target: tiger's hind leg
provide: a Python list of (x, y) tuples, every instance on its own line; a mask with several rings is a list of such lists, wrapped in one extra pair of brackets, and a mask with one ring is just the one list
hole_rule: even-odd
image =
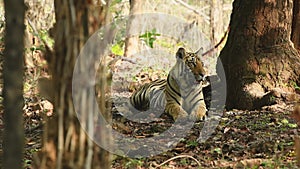
[(142, 85), (138, 90), (134, 92), (130, 98), (130, 102), (132, 106), (136, 108), (136, 109), (141, 111), (145, 111), (149, 109), (150, 102), (149, 89), (151, 84), (149, 83)]

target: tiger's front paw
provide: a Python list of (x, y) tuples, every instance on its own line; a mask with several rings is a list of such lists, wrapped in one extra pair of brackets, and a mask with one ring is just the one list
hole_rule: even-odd
[(177, 115), (176, 119), (173, 117), (174, 120), (178, 119), (186, 119), (188, 117), (188, 113), (186, 111), (182, 110), (178, 113), (178, 117)]
[(189, 119), (193, 121), (197, 121), (201, 120), (204, 121), (205, 119), (207, 110), (205, 106), (202, 106), (200, 105), (197, 110), (192, 111), (192, 112), (189, 117)]
[(188, 114), (185, 110), (181, 109), (179, 109), (179, 110), (175, 112), (171, 112), (169, 113), (172, 117), (174, 121), (179, 120), (183, 120), (188, 118)]
[(178, 119), (187, 119), (188, 117), (188, 113), (180, 106), (176, 104), (167, 104), (166, 106), (166, 110), (165, 110), (173, 119), (175, 121)]

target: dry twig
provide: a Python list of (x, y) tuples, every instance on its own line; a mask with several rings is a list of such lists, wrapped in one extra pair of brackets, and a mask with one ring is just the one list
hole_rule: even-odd
[(198, 15), (202, 16), (207, 23), (209, 23), (210, 18), (203, 12), (202, 11), (210, 7), (208, 6), (207, 6), (201, 9), (202, 10), (197, 10), (195, 9), (191, 6), (185, 2), (181, 0), (173, 0), (176, 2), (180, 4), (184, 7), (192, 11)]
[(195, 158), (189, 155), (179, 155), (174, 157), (173, 157), (167, 160), (155, 167), (155, 169), (156, 169), (173, 160), (180, 158), (189, 158), (195, 161), (199, 167), (201, 166), (200, 162)]

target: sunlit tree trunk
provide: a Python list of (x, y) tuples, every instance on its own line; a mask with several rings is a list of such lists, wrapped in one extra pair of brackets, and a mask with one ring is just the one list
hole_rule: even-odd
[[(88, 137), (86, 132), (82, 129), (74, 110), (72, 96), (72, 77), (75, 63), (80, 51), (88, 38), (92, 34), (102, 26), (106, 24), (107, 18), (106, 16), (109, 4), (108, 0), (101, 1), (79, 0), (73, 0), (65, 1), (55, 0), (55, 8), (56, 24), (54, 25), (53, 32), (55, 42), (53, 55), (50, 59), (50, 68), (52, 75), (52, 83), (54, 87), (53, 98), (55, 111), (54, 115), (46, 121), (43, 139), (43, 146), (40, 159), (35, 161), (37, 168), (51, 168), (66, 169), (99, 168), (103, 169), (110, 168), (110, 154), (98, 146)], [(89, 106), (90, 97), (95, 97), (95, 94), (83, 89), (80, 94), (87, 96), (80, 100)], [(84, 111), (89, 112), (93, 112), (92, 107), (86, 106)], [(109, 135), (104, 136), (103, 138), (101, 134), (100, 138), (107, 139)], [(90, 83), (87, 81), (82, 81), (82, 83)], [(81, 124), (85, 126), (90, 124)]]
[[(294, 84), (299, 82), (300, 69), (298, 52), (294, 49), (290, 39), (291, 35), (292, 17), (292, 0), (235, 0), (233, 4), (233, 12), (231, 16), (230, 26), (230, 30), (227, 42), (220, 54), (220, 58), (225, 70), (227, 85), (227, 103), (226, 105), (228, 109), (236, 108), (241, 109), (256, 109), (272, 103), (275, 98), (285, 98), (287, 93), (294, 91)], [(218, 72), (223, 71), (218, 68)]]
[(135, 35), (131, 35), (130, 30), (135, 26), (137, 26), (132, 24), (134, 19), (136, 19), (138, 18), (134, 16), (137, 15), (141, 13), (141, 5), (145, 2), (141, 0), (130, 0), (130, 14), (129, 19), (127, 23), (127, 36), (125, 40), (125, 50), (124, 55), (125, 57), (129, 57), (137, 53), (138, 51), (139, 45), (139, 37)]
[(24, 104), (23, 97), (23, 85), (24, 67), (23, 63), (24, 51), (24, 32), (25, 28), (24, 24), (25, 6), (23, 0), (4, 0), (5, 10), (5, 23), (6, 21), (5, 30), (5, 47), (4, 54), (3, 77), (4, 86), (3, 87), (3, 93), (4, 99), (3, 103), (4, 109), (4, 136), (1, 136), (1, 143), (3, 137), (3, 161), (0, 165), (1, 168), (14, 169), (23, 168), (23, 164), (24, 138), (23, 115), (23, 108)]
[(223, 2), (219, 0), (211, 0), (210, 3), (210, 16), (211, 22), (210, 20), (211, 28), (211, 40), (212, 44), (217, 44), (221, 38), (224, 33), (223, 26), (224, 26), (223, 19)]

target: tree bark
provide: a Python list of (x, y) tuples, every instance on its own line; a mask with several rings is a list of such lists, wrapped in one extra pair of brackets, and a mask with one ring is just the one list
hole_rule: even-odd
[[(230, 23), (230, 30), (227, 42), (220, 54), (220, 58), (222, 62), (217, 64), (223, 64), (226, 76), (227, 88), (227, 98), (226, 105), (227, 109), (257, 109), (270, 104), (274, 103), (274, 98), (284, 98), (285, 94), (294, 91), (294, 85), (296, 82), (299, 86), (299, 80), (300, 70), (298, 52), (294, 49), (290, 39), (291, 35), (292, 7), (292, 0), (253, 0), (249, 1), (239, 0), (235, 0), (233, 4), (233, 10)], [(223, 71), (218, 68), (217, 72)]]
[(300, 1), (298, 0), (294, 0), (293, 7), (293, 12), (292, 29), (292, 34), (291, 38), (294, 44), (295, 48), (299, 51), (300, 51)]
[(210, 9), (210, 13), (211, 35), (211, 43), (213, 44), (217, 44), (221, 38), (224, 33), (223, 26), (223, 1), (215, 0), (211, 0), (210, 3), (211, 8)]
[(130, 0), (130, 15), (128, 19), (129, 19), (127, 24), (127, 36), (125, 40), (125, 46), (124, 55), (125, 57), (129, 57), (137, 53), (139, 48), (139, 39), (138, 35), (131, 35), (130, 32), (131, 28), (132, 28), (137, 25), (134, 25), (132, 24), (134, 19), (136, 19), (138, 18), (134, 16), (141, 13), (141, 6), (143, 2), (142, 0)]
[[(106, 5), (102, 4), (98, 1), (80, 0), (75, 0), (65, 1), (55, 0), (55, 9), (56, 23), (53, 29), (55, 43), (53, 56), (50, 59), (50, 69), (52, 76), (52, 83), (54, 91), (53, 97), (55, 113), (51, 118), (47, 120), (44, 131), (43, 142), (43, 146), (40, 160), (35, 161), (37, 168), (53, 168), (64, 169), (99, 168), (103, 169), (110, 168), (110, 156), (108, 152), (98, 146), (87, 136), (87, 131), (82, 129), (88, 125), (93, 124), (91, 120), (89, 124), (80, 124), (78, 117), (75, 112), (73, 105), (72, 92), (72, 77), (76, 60), (87, 39), (96, 31), (107, 22), (107, 13), (109, 5), (109, 1), (105, 0)], [(85, 95), (79, 104), (89, 105), (90, 97), (95, 97), (94, 93), (83, 89), (80, 94)], [(94, 107), (84, 106), (86, 112), (92, 112)], [(109, 139), (108, 135), (101, 139)], [(92, 115), (84, 118), (94, 117)], [(87, 83), (86, 80), (81, 83)]]
[(16, 0), (4, 0), (5, 10), (5, 19), (6, 23), (5, 32), (6, 30), (5, 39), (4, 61), (3, 70), (3, 80), (4, 84), (3, 89), (4, 102), (3, 100), (4, 112), (4, 125), (3, 148), (3, 162), (1, 168), (7, 168), (14, 169), (23, 168), (23, 164), (24, 138), (23, 115), (23, 108), (24, 104), (23, 97), (23, 87), (24, 65), (23, 56), (24, 58), (24, 32), (25, 28), (24, 23), (25, 8), (24, 1)]

